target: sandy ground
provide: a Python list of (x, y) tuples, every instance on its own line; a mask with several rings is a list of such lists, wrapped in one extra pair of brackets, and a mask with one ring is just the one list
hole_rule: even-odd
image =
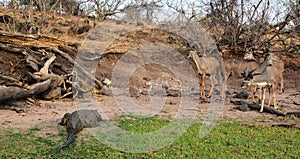
[[(34, 127), (38, 127), (42, 129), (45, 134), (47, 132), (58, 133), (60, 128), (57, 124), (66, 112), (72, 112), (78, 109), (97, 109), (105, 119), (112, 120), (121, 115), (127, 113), (125, 112), (144, 113), (143, 115), (165, 117), (178, 117), (181, 113), (190, 114), (196, 113), (197, 117), (196, 119), (205, 119), (212, 110), (212, 114), (217, 115), (220, 117), (226, 117), (230, 119), (251, 121), (264, 123), (278, 121), (288, 121), (291, 119), (284, 117), (279, 117), (275, 115), (266, 113), (260, 113), (257, 111), (248, 111), (244, 112), (234, 109), (235, 106), (228, 101), (234, 98), (228, 96), (224, 105), (216, 106), (213, 100), (211, 103), (202, 102), (198, 99), (197, 94), (191, 95), (193, 96), (183, 98), (177, 97), (165, 97), (164, 105), (155, 107), (147, 107), (151, 102), (149, 96), (143, 96), (131, 98), (124, 96), (111, 97), (103, 96), (99, 96), (94, 99), (88, 100), (87, 99), (74, 101), (70, 99), (51, 101), (39, 101), (39, 106), (27, 104), (26, 102), (19, 102), (12, 104), (7, 104), (0, 109), (0, 130), (17, 129), (26, 130)], [(294, 89), (287, 89), (284, 94), (278, 94), (278, 102), (282, 111), (300, 111), (300, 92)], [(133, 104), (132, 103), (124, 104), (127, 99), (132, 99)], [(134, 103), (138, 106), (132, 106)]]

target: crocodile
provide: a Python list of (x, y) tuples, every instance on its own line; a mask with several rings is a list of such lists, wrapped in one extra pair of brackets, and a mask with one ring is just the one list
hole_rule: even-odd
[(56, 153), (61, 151), (64, 148), (70, 145), (73, 141), (75, 137), (75, 135), (85, 128), (90, 128), (99, 126), (99, 122), (102, 121), (102, 117), (101, 116), (98, 112), (97, 110), (88, 110), (84, 109), (86, 110), (79, 110), (75, 111), (72, 113), (66, 113), (59, 123), (59, 125), (64, 126), (66, 126), (66, 128), (68, 135), (67, 139), (64, 143), (64, 144), (58, 147), (56, 151)]

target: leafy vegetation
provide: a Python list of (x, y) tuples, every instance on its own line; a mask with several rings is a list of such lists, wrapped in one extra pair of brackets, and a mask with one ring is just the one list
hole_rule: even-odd
[[(42, 129), (35, 127), (25, 132), (16, 132), (9, 130), (0, 133), (0, 158), (29, 158), (33, 157), (42, 158), (46, 158), (50, 157), (57, 158), (141, 158), (216, 158), (297, 158), (300, 147), (300, 130), (293, 128), (269, 127), (240, 122), (230, 122), (228, 121), (215, 126), (210, 133), (210, 134), (203, 138), (199, 138), (199, 132), (202, 123), (196, 122), (179, 138), (171, 145), (156, 151), (145, 153), (128, 153), (112, 149), (101, 143), (96, 139), (90, 136), (81, 140), (79, 145), (78, 140), (58, 154), (53, 154), (58, 145), (62, 143), (66, 137), (65, 130), (57, 135), (49, 133), (46, 134), (47, 137), (41, 137), (35, 134)], [(148, 132), (156, 130), (169, 123), (169, 120), (153, 118), (143, 119), (137, 119), (122, 117), (117, 124), (121, 128), (134, 132)]]

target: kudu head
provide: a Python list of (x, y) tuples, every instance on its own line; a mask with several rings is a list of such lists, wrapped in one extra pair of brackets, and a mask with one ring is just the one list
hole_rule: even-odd
[(274, 58), (274, 54), (272, 53), (267, 53), (265, 59), (263, 63), (266, 63), (266, 66), (268, 66), (272, 65), (272, 62)]
[(251, 60), (257, 61), (258, 60), (254, 57), (252, 52), (246, 52), (244, 56), (244, 60), (252, 61)]
[(256, 69), (253, 70), (249, 72), (247, 72), (247, 67), (243, 70), (243, 74), (242, 72), (241, 74), (244, 80), (243, 81), (241, 86), (242, 88), (246, 88), (249, 84), (251, 81), (252, 79), (253, 81), (253, 73)]

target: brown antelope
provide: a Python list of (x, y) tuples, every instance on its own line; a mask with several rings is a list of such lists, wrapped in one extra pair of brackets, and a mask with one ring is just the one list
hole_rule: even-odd
[[(261, 69), (264, 65), (261, 66), (259, 62), (254, 58), (252, 54), (245, 54), (244, 60), (240, 61), (232, 60), (233, 59), (228, 59), (224, 60), (224, 64), (226, 73), (227, 80), (232, 76), (239, 77), (237, 78), (241, 78), (244, 76), (241, 76), (243, 72), (243, 70), (247, 69), (248, 70), (252, 70), (256, 69), (258, 71), (263, 69)], [(253, 101), (255, 101), (254, 98), (255, 91), (257, 86), (251, 86), (252, 98)]]
[(205, 99), (205, 93), (204, 95), (205, 85), (205, 81), (207, 74), (210, 78), (211, 84), (210, 90), (208, 94), (208, 97), (211, 97), (216, 82), (218, 82), (218, 84), (220, 87), (220, 97), (221, 95), (222, 99), (225, 99), (225, 91), (226, 85), (225, 70), (222, 61), (219, 60), (215, 57), (209, 57), (203, 56), (199, 57), (197, 53), (197, 51), (193, 50), (189, 52), (189, 57), (191, 57), (195, 63), (197, 68), (197, 72), (201, 77), (201, 82), (200, 97), (203, 99)]
[[(229, 74), (228, 78), (231, 75), (235, 76), (240, 75), (242, 75), (237, 77), (243, 77), (243, 71), (244, 69), (252, 71), (252, 74), (258, 74), (264, 71), (264, 69), (268, 66), (273, 64), (279, 71), (277, 76), (278, 78), (277, 83), (281, 84), (280, 85), (280, 93), (284, 92), (283, 77), (284, 63), (277, 57), (272, 54), (268, 54), (265, 59), (264, 62), (260, 63), (256, 60), (252, 54), (253, 53), (246, 53), (244, 57), (245, 60), (244, 60), (239, 63), (236, 62), (232, 60), (225, 60), (224, 62), (226, 73), (227, 74)], [(255, 101), (254, 98), (255, 92), (258, 86), (254, 85), (252, 87), (251, 85), (252, 99), (254, 101)], [(262, 89), (259, 86), (260, 90)]]
[[(243, 77), (241, 76), (240, 76), (244, 69), (246, 68), (249, 70), (256, 70), (256, 72), (260, 72), (268, 65), (270, 65), (269, 60), (264, 60), (264, 62), (262, 63), (258, 62), (254, 57), (252, 53), (246, 53), (244, 57), (244, 60), (238, 61), (230, 59), (231, 60), (224, 60), (224, 63), (225, 69), (228, 75), (236, 76), (239, 77)], [(265, 59), (267, 59), (266, 57)]]
[[(272, 69), (272, 66), (265, 68), (265, 71), (260, 74), (253, 75), (252, 72), (248, 73), (245, 70), (244, 75), (244, 80), (241, 87), (244, 88), (247, 86), (259, 86), (261, 89), (261, 105), (260, 112), (264, 111), (263, 110), (265, 97), (265, 92), (266, 88), (268, 88), (270, 93), (271, 91), (272, 93), (273, 100), (274, 102), (274, 108), (277, 109), (276, 96), (276, 90), (275, 92), (276, 87), (273, 73), (271, 72), (275, 71)], [(271, 97), (269, 100), (268, 104), (270, 104)], [(272, 88), (272, 90), (270, 91), (270, 88)], [(270, 97), (271, 95), (271, 94), (269, 95)]]
[[(258, 74), (259, 74), (265, 70), (267, 66), (272, 66), (273, 69), (277, 71), (272, 72), (274, 73), (274, 79), (276, 83), (274, 83), (276, 86), (277, 88), (277, 84), (280, 84), (280, 93), (283, 93), (284, 89), (283, 79), (284, 65), (283, 61), (276, 57), (271, 53), (269, 53), (262, 64), (258, 67), (254, 69), (251, 71), (253, 75)], [(257, 86), (254, 85), (252, 88), (252, 98), (254, 102), (254, 97)], [(261, 100), (262, 98), (262, 93), (261, 95), (262, 89), (262, 87), (259, 87), (260, 93), (259, 99)]]
[[(263, 111), (265, 96), (265, 92), (267, 87), (269, 90), (269, 97), (268, 106), (270, 106), (271, 102), (271, 93), (273, 100), (274, 104), (274, 108), (277, 109), (276, 94), (276, 87), (279, 82), (282, 88), (283, 86), (283, 78), (284, 64), (281, 60), (277, 59), (274, 58), (273, 54), (269, 54), (266, 58), (264, 63), (266, 62), (270, 64), (271, 65), (266, 65), (266, 66), (262, 71), (258, 73), (254, 73), (255, 69), (251, 71), (248, 73), (246, 68), (242, 74), (244, 78), (244, 80), (242, 84), (242, 87), (249, 86), (253, 86), (257, 87), (257, 85), (260, 89), (261, 108), (260, 111), (261, 112)], [(252, 94), (253, 96), (253, 91)]]
[(275, 56), (272, 54), (270, 54), (271, 65), (278, 71), (275, 72), (276, 76), (276, 81), (277, 83), (275, 84), (280, 84), (280, 93), (283, 93), (284, 91), (284, 80), (283, 76), (284, 70), (284, 62), (276, 56)]

